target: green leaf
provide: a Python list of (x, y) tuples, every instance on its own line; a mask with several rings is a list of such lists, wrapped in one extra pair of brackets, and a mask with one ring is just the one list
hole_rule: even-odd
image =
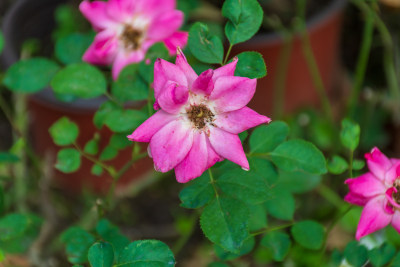
[(34, 93), (39, 91), (45, 88), (50, 82), (53, 77), (59, 69), (58, 64), (53, 61), (49, 60), (45, 58), (32, 58), (30, 59), (22, 60), (15, 63), (8, 69), (3, 80), (4, 85), (9, 89), (16, 92), (30, 93)]
[(385, 265), (390, 262), (395, 255), (396, 251), (395, 247), (389, 243), (384, 243), (383, 245), (377, 248), (371, 249), (373, 250), (368, 251), (368, 254), (370, 261), (374, 267), (380, 267)]
[(230, 267), (230, 266), (224, 263), (220, 262), (213, 262), (209, 264), (208, 267)]
[(5, 209), (5, 198), (4, 189), (2, 185), (0, 185), (0, 215), (3, 214), (3, 213)]
[(88, 258), (89, 262), (92, 267), (112, 267), (114, 262), (114, 253), (112, 245), (106, 242), (97, 242), (91, 246), (88, 252)]
[(398, 252), (392, 261), (393, 262), (389, 265), (392, 267), (396, 267), (400, 266), (400, 252)]
[(155, 60), (159, 58), (167, 59), (170, 55), (168, 50), (164, 42), (158, 42), (151, 46), (149, 49), (146, 53), (146, 58), (151, 60)]
[(65, 249), (68, 259), (69, 263), (75, 264), (86, 263), (88, 259), (88, 251), (91, 246), (95, 241), (94, 236), (86, 231), (78, 227), (69, 227), (61, 236), (61, 240), (65, 245)]
[(91, 169), (91, 174), (98, 176), (101, 176), (102, 175), (104, 170), (103, 170), (102, 166), (98, 165), (99, 164), (94, 164)]
[(257, 52), (253, 52), (247, 51), (249, 52), (244, 52), (237, 55), (238, 59), (237, 66), (235, 72), (235, 76), (247, 77), (251, 79), (260, 78), (264, 77), (267, 75), (267, 71), (265, 63), (263, 58), (261, 54)]
[(249, 213), (250, 213), (249, 224), (249, 230), (252, 231), (256, 231), (267, 227), (267, 214), (263, 204), (259, 204), (257, 205), (248, 205)]
[(205, 235), (214, 243), (233, 253), (238, 253), (244, 241), (248, 236), (248, 224), (249, 216), (247, 208), (240, 201), (229, 198), (220, 197), (215, 199), (204, 209), (200, 219), (200, 225)]
[(107, 88), (107, 84), (104, 76), (100, 70), (95, 67), (85, 63), (77, 63), (69, 65), (60, 71), (56, 74), (51, 82), (51, 85), (55, 93), (58, 94), (71, 95), (82, 98), (92, 98), (97, 97), (102, 95), (106, 92)]
[(124, 110), (118, 109), (110, 112), (104, 120), (104, 124), (108, 126), (112, 131), (119, 133), (123, 133), (128, 131), (130, 132), (137, 128), (141, 124), (148, 118), (147, 114), (141, 111), (137, 110)]
[(98, 140), (94, 139), (91, 139), (85, 144), (84, 148), (84, 152), (90, 155), (96, 155), (98, 153), (99, 149)]
[(217, 63), (222, 64), (223, 60), (224, 51), (222, 42), (220, 38), (214, 35), (210, 35), (208, 27), (204, 23), (196, 22), (191, 28), (189, 32), (189, 36), (188, 43), (189, 48), (192, 53), (199, 61), (212, 64)]
[(330, 173), (338, 175), (344, 172), (348, 169), (349, 166), (346, 160), (341, 157), (337, 155), (334, 155), (330, 161), (328, 162), (327, 167)]
[(189, 182), (188, 186), (181, 190), (179, 197), (182, 203), (181, 204), (182, 207), (187, 208), (196, 209), (202, 207), (211, 201), (215, 197), (215, 193), (210, 181), (209, 172), (204, 172), (201, 176)]
[(59, 61), (65, 64), (69, 64), (78, 63), (82, 62), (82, 57), (84, 53), (93, 41), (93, 35), (91, 34), (73, 33), (66, 36), (60, 38), (56, 40), (55, 47), (55, 55)]
[(115, 258), (118, 258), (123, 249), (130, 243), (130, 241), (126, 236), (122, 235), (120, 231), (117, 226), (113, 225), (112, 223), (105, 219), (102, 219), (97, 223), (96, 228), (97, 233), (101, 236), (102, 239), (108, 242), (113, 246), (114, 250)]
[(30, 222), (30, 218), (26, 215), (17, 213), (12, 213), (14, 214), (9, 214), (4, 217), (0, 219), (0, 240), (2, 241), (6, 241), (17, 238), (23, 235), (26, 230), (29, 226)]
[(106, 119), (109, 114), (115, 110), (119, 110), (120, 108), (118, 105), (113, 102), (109, 101), (105, 102), (99, 107), (99, 108), (95, 114), (93, 121), (96, 127), (99, 129), (103, 126)]
[(325, 231), (322, 225), (314, 221), (308, 220), (307, 221), (303, 221), (295, 224), (291, 229), (291, 234), (292, 232), (293, 237), (298, 243), (304, 247), (309, 249), (316, 250), (320, 249), (323, 243), (324, 239)]
[(274, 232), (267, 233), (262, 239), (260, 244), (266, 248), (267, 248), (272, 258), (276, 261), (281, 261), (285, 258), (289, 251), (291, 244), (290, 236), (285, 233), (277, 231), (272, 231)]
[(253, 237), (249, 237), (249, 238), (245, 240), (241, 248), (240, 249), (239, 253), (236, 254), (231, 252), (227, 251), (221, 247), (217, 245), (214, 245), (214, 249), (216, 253), (216, 254), (220, 259), (225, 261), (232, 260), (247, 254), (251, 252), (255, 246), (255, 238)]
[(278, 180), (278, 173), (274, 165), (269, 161), (265, 159), (253, 157), (251, 157), (248, 159), (250, 167), (250, 172), (264, 179), (268, 186), (269, 187), (270, 187), (276, 184)]
[(358, 124), (347, 118), (346, 118), (342, 120), (342, 129), (340, 133), (340, 138), (343, 145), (347, 148), (353, 151), (356, 149), (359, 143), (360, 137), (360, 127)]
[(115, 133), (117, 134), (113, 134), (110, 140), (110, 141), (109, 145), (117, 149), (123, 149), (132, 145), (132, 143), (126, 136), (126, 134), (121, 134)]
[(347, 245), (344, 251), (344, 255), (348, 263), (355, 267), (360, 267), (364, 265), (368, 258), (368, 252), (366, 248), (358, 243), (357, 241), (352, 241), (347, 244)]
[(272, 152), (270, 154), (271, 159), (275, 165), (279, 168), (286, 171), (304, 171), (313, 174), (323, 174), (327, 172), (326, 167), (326, 162), (324, 157), (321, 151), (316, 148), (312, 143), (302, 140), (298, 139), (294, 139), (288, 141), (281, 144)]
[(173, 254), (166, 244), (160, 241), (156, 240), (143, 240), (141, 241), (136, 241), (128, 245), (122, 252), (119, 257), (118, 264), (114, 265), (116, 267), (140, 267), (151, 266), (164, 267), (175, 266), (175, 260)]
[(145, 100), (148, 98), (149, 90), (148, 84), (141, 77), (138, 72), (139, 68), (139, 64), (132, 64), (125, 67), (121, 72), (118, 77), (117, 81), (113, 82), (111, 90), (112, 95), (119, 101), (123, 103), (129, 101), (136, 101)]
[(285, 220), (292, 220), (293, 218), (294, 213), (295, 209), (295, 201), (291, 193), (290, 193), (286, 191), (276, 190), (272, 190), (272, 195), (270, 199), (266, 201), (264, 205), (265, 205), (266, 208), (268, 213), (272, 216), (278, 219)]
[(230, 196), (238, 199), (244, 202), (252, 205), (262, 203), (268, 199), (268, 189), (266, 181), (260, 176), (255, 173), (238, 168), (230, 171), (226, 172), (216, 180), (217, 184), (222, 191), (226, 194)]
[(362, 170), (360, 169), (364, 168), (365, 164), (365, 161), (364, 160), (360, 160), (357, 159), (353, 160), (353, 170)]
[(66, 173), (70, 173), (74, 172), (78, 170), (81, 164), (81, 159), (80, 152), (75, 149), (71, 148), (67, 148), (59, 151), (57, 155), (57, 161), (55, 165), (56, 168), (62, 172)]
[(79, 129), (77, 125), (68, 118), (66, 117), (62, 117), (57, 121), (49, 128), (49, 132), (51, 136), (53, 139), (54, 143), (60, 146), (65, 146), (73, 144), (76, 140), (79, 134)]
[(20, 159), (15, 155), (11, 153), (7, 152), (0, 152), (0, 163), (14, 163), (19, 161)]
[(250, 137), (250, 149), (251, 153), (265, 153), (273, 151), (274, 149), (286, 139), (289, 133), (289, 128), (287, 124), (281, 121), (274, 121), (267, 125), (260, 126), (255, 129)]
[(279, 173), (279, 182), (275, 185), (274, 189), (277, 193), (280, 190), (284, 190), (293, 193), (304, 193), (312, 190), (320, 184), (321, 180), (321, 176), (317, 175), (314, 175), (302, 172), (288, 172), (280, 170)]
[(118, 154), (118, 149), (115, 148), (109, 145), (105, 147), (101, 153), (99, 158), (101, 161), (105, 161), (114, 159)]
[(261, 25), (263, 18), (263, 11), (259, 3), (255, 0), (226, 0), (223, 5), (222, 10), (222, 15), (229, 20), (225, 27), (225, 33), (228, 39), (232, 45), (249, 40), (252, 37), (257, 33)]

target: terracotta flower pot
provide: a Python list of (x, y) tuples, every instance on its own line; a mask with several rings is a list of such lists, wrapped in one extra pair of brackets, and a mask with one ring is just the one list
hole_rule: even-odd
[[(322, 10), (307, 21), (307, 28), (313, 52), (326, 89), (330, 91), (334, 84), (334, 80), (337, 76), (340, 64), (339, 55), (339, 44), (342, 21), (346, 0), (333, 0), (326, 8)], [(263, 55), (268, 69), (268, 76), (258, 81), (256, 93), (249, 106), (263, 114), (271, 114), (273, 108), (275, 79), (277, 79), (277, 75), (278, 63), (284, 44), (282, 37), (278, 34), (274, 32), (257, 35), (249, 41), (234, 47), (233, 54), (237, 54), (243, 51), (258, 51)], [(317, 106), (319, 102), (318, 98), (302, 49), (300, 37), (296, 36), (293, 41), (285, 83), (285, 87), (284, 112), (292, 112), (301, 107), (308, 106)]]
[[(87, 141), (91, 139), (97, 130), (93, 124), (92, 120), (95, 112), (101, 103), (107, 99), (101, 97), (88, 100), (79, 100), (72, 103), (66, 103), (58, 101), (49, 87), (42, 91), (29, 97), (28, 104), (30, 120), (29, 133), (36, 151), (41, 155), (51, 152), (55, 159), (56, 153), (60, 148), (53, 143), (48, 131), (49, 127), (61, 117), (66, 116), (79, 125), (80, 131), (78, 143), (82, 148)], [(19, 0), (9, 10), (3, 20), (3, 31), (5, 39), (4, 51), (1, 57), (1, 62), (4, 70), (19, 59), (20, 48), (25, 39), (36, 38), (50, 41), (50, 35), (54, 25), (54, 10), (60, 4), (67, 0)], [(77, 172), (70, 174), (55, 172), (55, 183), (62, 188), (72, 191), (80, 191), (85, 188), (97, 192), (106, 192), (111, 183), (111, 179), (106, 172), (100, 176), (95, 176), (90, 173), (93, 163), (83, 157), (81, 167)], [(139, 161), (122, 176), (117, 186), (121, 187), (138, 178), (151, 169), (153, 165), (151, 159), (146, 158)], [(119, 169), (131, 159), (132, 149), (128, 148), (119, 152), (118, 156), (113, 160), (107, 162)], [(100, 132), (101, 136), (99, 147), (101, 151), (107, 145), (112, 134), (109, 130), (104, 127)]]

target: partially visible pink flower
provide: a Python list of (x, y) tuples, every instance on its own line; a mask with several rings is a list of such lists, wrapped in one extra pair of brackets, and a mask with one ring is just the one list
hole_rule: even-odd
[(256, 79), (252, 79), (234, 76), (237, 58), (232, 62), (215, 70), (209, 69), (198, 76), (187, 62), (183, 54), (179, 49), (175, 65), (161, 59), (155, 63), (154, 78), (154, 92), (156, 100), (154, 107), (159, 110), (127, 137), (132, 141), (149, 142), (149, 154), (153, 158), (156, 170), (164, 172), (174, 169), (178, 182), (185, 183), (201, 175), (204, 171), (223, 159), (227, 159), (248, 170), (249, 164), (245, 155), (238, 133), (260, 124), (270, 122), (270, 118), (260, 115), (246, 106), (253, 96), (256, 88)]
[(176, 0), (126, 0), (92, 1), (84, 0), (79, 7), (81, 12), (91, 23), (94, 28), (98, 33), (93, 42), (83, 56), (83, 60), (92, 64), (105, 65), (113, 65), (112, 70), (113, 78), (117, 79), (119, 73), (128, 64), (139, 62), (143, 60), (148, 49), (156, 42), (164, 42), (171, 55), (175, 53), (178, 46), (182, 47), (186, 45), (188, 36), (187, 32), (179, 32), (178, 30), (183, 23), (184, 16), (181, 11), (176, 10)]
[(364, 207), (357, 229), (356, 236), (357, 240), (390, 224), (400, 233), (400, 159), (388, 159), (376, 146), (371, 152), (366, 154), (365, 156), (369, 170), (370, 171), (356, 178), (348, 179), (345, 182), (349, 187), (350, 192), (344, 198), (347, 202)]

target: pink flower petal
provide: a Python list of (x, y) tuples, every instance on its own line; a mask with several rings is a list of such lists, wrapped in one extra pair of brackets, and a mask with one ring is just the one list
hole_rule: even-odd
[(214, 89), (211, 94), (209, 99), (214, 101), (215, 108), (218, 114), (219, 113), (227, 112), (240, 109), (247, 105), (252, 98), (255, 92), (257, 80), (243, 77), (236, 77), (234, 76), (230, 77), (224, 76), (217, 79), (214, 85)]
[(113, 20), (120, 22), (124, 22), (130, 17), (132, 17), (135, 12), (135, 10), (136, 2), (131, 0), (109, 0), (107, 4), (106, 10), (109, 17), (113, 18)]
[(181, 49), (179, 48), (178, 47), (177, 52), (176, 63), (175, 63), (178, 68), (183, 72), (187, 79), (188, 84), (188, 88), (191, 88), (193, 83), (197, 78), (198, 76), (192, 68), (188, 63), (186, 58)]
[(93, 42), (89, 47), (84, 54), (82, 59), (86, 62), (93, 64), (102, 65), (107, 65), (112, 63), (115, 58), (117, 52), (118, 46), (118, 40), (117, 40), (114, 32), (109, 31), (105, 30), (97, 34)]
[(265, 116), (259, 114), (253, 110), (247, 107), (244, 107), (240, 109), (230, 112), (223, 113), (215, 116), (214, 124), (221, 129), (231, 133), (236, 134), (240, 133), (248, 129), (256, 126), (263, 123), (268, 123), (272, 120)]
[(123, 52), (125, 51), (120, 51), (117, 55), (114, 61), (112, 69), (112, 75), (114, 80), (118, 79), (119, 74), (126, 66), (130, 64), (139, 62), (143, 60), (145, 56), (144, 52), (142, 50), (139, 50), (128, 53)]
[(106, 12), (107, 3), (103, 1), (95, 1), (91, 2), (86, 0), (79, 5), (79, 9), (84, 16), (89, 20), (94, 28), (98, 31), (114, 25), (115, 25), (115, 22), (110, 18), (108, 16)]
[(208, 153), (206, 136), (204, 132), (199, 131), (194, 133), (193, 145), (190, 151), (187, 155), (185, 159), (175, 167), (175, 172), (177, 181), (181, 183), (185, 183), (195, 178), (200, 176), (207, 169), (208, 157)]
[(224, 160), (224, 158), (217, 154), (213, 148), (209, 140), (209, 138), (207, 138), (207, 148), (208, 152), (207, 169), (211, 167), (216, 163)]
[(176, 7), (176, 0), (161, 0), (163, 1), (157, 0), (135, 0), (136, 8), (137, 12), (146, 14), (147, 15), (154, 17), (158, 16), (164, 12), (174, 10)]
[(386, 190), (385, 194), (387, 200), (390, 204), (392, 206), (398, 209), (400, 208), (400, 205), (393, 199), (392, 195), (393, 193), (397, 193), (397, 189), (394, 187), (392, 187)]
[(366, 197), (355, 194), (351, 192), (349, 192), (344, 198), (344, 200), (352, 204), (360, 206), (365, 206), (365, 205), (369, 200), (371, 198), (366, 198)]
[(370, 171), (379, 179), (383, 180), (385, 176), (386, 171), (388, 171), (392, 165), (391, 161), (377, 148), (375, 146), (370, 153), (365, 154), (365, 158), (367, 159), (367, 164), (369, 168)]
[(172, 34), (172, 35), (168, 37), (163, 41), (167, 48), (170, 54), (171, 55), (175, 55), (178, 47), (183, 48), (186, 46), (188, 39), (188, 33), (186, 32), (179, 31)]
[(209, 134), (209, 140), (213, 148), (217, 154), (241, 166), (245, 169), (249, 169), (249, 165), (240, 140), (238, 136), (234, 134), (229, 133), (218, 128), (210, 126), (209, 129), (210, 133)]
[(239, 58), (235, 57), (232, 62), (229, 63), (215, 70), (214, 71), (213, 81), (215, 82), (217, 79), (217, 78), (225, 76), (234, 76), (234, 74), (238, 60), (238, 59)]
[(160, 110), (153, 115), (149, 118), (135, 130), (132, 134), (128, 136), (128, 139), (132, 141), (143, 142), (150, 142), (150, 141), (154, 134), (167, 124), (171, 122), (176, 119), (177, 119), (177, 116), (173, 115), (170, 114), (164, 111)]
[(183, 23), (184, 17), (183, 12), (178, 10), (173, 10), (171, 11), (162, 13), (161, 15), (155, 18), (148, 30), (147, 33), (148, 38), (158, 41), (164, 40), (165, 38), (170, 37), (173, 33), (177, 31)]
[(168, 113), (177, 114), (182, 110), (183, 106), (187, 103), (189, 95), (189, 92), (187, 87), (178, 85), (174, 82), (168, 81), (166, 85), (166, 87), (162, 92), (157, 100), (157, 102), (162, 109)]
[(377, 179), (374, 175), (370, 173), (366, 173), (356, 178), (347, 179), (345, 182), (349, 187), (350, 192), (364, 197), (369, 198), (380, 194), (384, 194), (386, 190), (386, 188), (382, 181)]
[(396, 163), (392, 165), (393, 166), (389, 168), (385, 174), (384, 179), (386, 185), (391, 187), (397, 178), (400, 177), (400, 162), (396, 162)]
[(200, 74), (197, 79), (196, 79), (192, 85), (191, 89), (194, 93), (201, 94), (209, 95), (212, 92), (214, 85), (212, 78), (213, 76), (213, 70), (209, 69)]
[(396, 210), (393, 215), (391, 223), (395, 230), (400, 233), (400, 211)]
[(359, 223), (357, 228), (356, 237), (357, 240), (380, 229), (385, 227), (390, 223), (392, 219), (392, 215), (389, 214), (384, 211), (385, 199), (385, 195), (377, 197), (370, 200), (365, 206), (362, 212)]
[(166, 172), (172, 169), (182, 161), (186, 157), (192, 146), (193, 142), (193, 133), (194, 133), (189, 124), (184, 124), (182, 119), (178, 119), (169, 123), (156, 133), (155, 133), (150, 142), (150, 150), (154, 161), (155, 167), (157, 171)]
[(188, 83), (186, 77), (179, 67), (169, 62), (162, 59), (158, 59), (154, 65), (154, 84), (153, 82), (154, 90), (154, 95), (157, 100), (165, 86), (168, 81), (172, 81), (179, 85), (187, 87)]

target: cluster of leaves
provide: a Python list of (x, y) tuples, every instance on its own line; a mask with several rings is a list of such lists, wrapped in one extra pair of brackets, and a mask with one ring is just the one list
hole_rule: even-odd
[[(215, 245), (215, 252), (221, 260), (230, 260), (251, 252), (255, 246), (255, 235), (264, 234), (260, 244), (269, 256), (270, 260), (282, 261), (288, 253), (292, 242), (291, 236), (300, 245), (307, 249), (317, 250), (322, 247), (325, 236), (324, 227), (317, 222), (308, 220), (294, 222), (295, 202), (293, 194), (304, 193), (318, 185), (321, 179), (320, 175), (326, 173), (326, 164), (323, 154), (311, 143), (301, 140), (286, 140), (290, 130), (284, 122), (277, 121), (265, 126), (257, 127), (248, 139), (250, 171), (245, 171), (230, 162), (225, 162), (191, 182), (180, 192), (181, 206), (186, 208), (201, 209), (200, 225), (204, 233)], [(290, 221), (283, 228), (290, 227), (290, 234), (284, 231), (269, 225), (268, 221)], [(246, 140), (246, 135), (242, 135), (242, 139)]]
[(118, 227), (103, 218), (97, 224), (93, 232), (89, 232), (79, 227), (69, 227), (61, 236), (61, 240), (65, 245), (66, 252), (69, 262), (76, 265), (76, 267), (89, 262), (92, 267), (108, 267), (117, 266), (121, 267), (136, 266), (175, 266), (175, 261), (174, 256), (166, 244), (160, 241), (154, 240), (144, 240), (132, 242), (119, 231)]

